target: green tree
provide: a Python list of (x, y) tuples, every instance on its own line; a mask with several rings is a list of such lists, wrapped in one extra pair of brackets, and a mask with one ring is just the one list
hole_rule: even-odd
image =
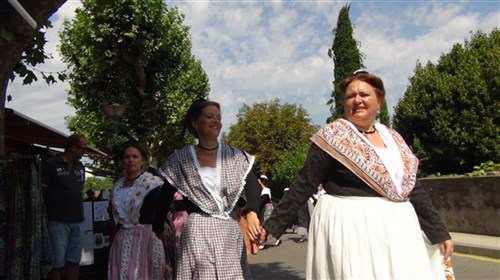
[(391, 126), (390, 116), (388, 110), (387, 101), (385, 98), (383, 102), (381, 105), (379, 113), (377, 114), (377, 118), (379, 121), (381, 123), (388, 127), (392, 127)]
[[(71, 21), (66, 21), (60, 34), (61, 43), (60, 50), (64, 61), (68, 63), (70, 87), (68, 101), (76, 110), (76, 115), (67, 119), (68, 127), (72, 130), (84, 133), (92, 145), (104, 151), (113, 152), (109, 147), (117, 147), (129, 138), (139, 139), (148, 146), (152, 156), (152, 163), (159, 162), (180, 145), (179, 140), (184, 114), (192, 101), (201, 97), (207, 97), (209, 90), (209, 82), (200, 62), (191, 54), (191, 40), (188, 26), (183, 24), (184, 16), (175, 8), (169, 8), (160, 0), (146, 0), (142, 1), (128, 0), (107, 1), (103, 0), (82, 0), (82, 7), (76, 10), (75, 18)], [(126, 106), (126, 111), (118, 123), (118, 135), (113, 136), (114, 130), (113, 121), (104, 115), (102, 109), (104, 104), (118, 103)]]
[(114, 184), (112, 180), (110, 178), (92, 177), (87, 177), (85, 180), (84, 189), (83, 191), (85, 192), (89, 190), (99, 191), (106, 190), (110, 190), (112, 189)]
[(310, 138), (316, 130), (315, 126), (311, 124), (311, 121), (306, 110), (300, 106), (293, 105), (287, 103), (282, 106), (277, 98), (269, 103), (254, 103), (252, 107), (244, 104), (237, 115), (237, 123), (233, 125), (229, 128), (229, 133), (223, 133), (222, 137), (223, 141), (231, 145), (239, 147), (256, 156), (256, 171), (260, 173), (264, 173), (272, 179), (276, 164), (281, 161), (301, 145), (308, 143)]
[[(5, 104), (11, 97), (6, 95), (9, 79), (13, 79), (16, 75), (23, 78), (23, 83), (28, 84), (37, 79), (31, 67), (43, 62), (48, 57), (44, 52), (44, 47), (45, 43), (44, 32), (40, 31), (41, 27), (51, 28), (49, 17), (57, 11), (67, 0), (19, 0), (18, 2), (27, 12), (38, 25), (34, 28), (9, 4), (3, 1), (0, 13), (0, 110), (0, 155), (5, 155)], [(42, 76), (49, 84), (56, 81), (51, 74), (42, 73)]]
[(396, 106), (393, 121), (394, 126), (413, 148), (415, 153), (421, 160), (421, 171), (425, 174), (437, 173), (446, 174), (454, 173), (459, 174), (470, 171), (475, 166), (487, 161), (500, 162), (500, 29), (494, 29), (489, 35), (479, 32), (472, 34), (470, 40), (466, 39), (464, 44), (455, 44), (449, 53), (441, 55), (437, 64), (429, 62), (424, 66), (418, 62), (414, 74), (410, 79), (410, 83), (403, 97)]
[(276, 164), (271, 181), (270, 187), (273, 195), (277, 197), (282, 197), (283, 191), (286, 187), (289, 187), (296, 177), (298, 173), (302, 167), (307, 155), (310, 145), (306, 144), (302, 144), (297, 147), (290, 155), (288, 155)]
[(345, 78), (351, 75), (355, 71), (364, 67), (363, 64), (363, 55), (359, 50), (359, 44), (355, 39), (353, 35), (353, 27), (349, 15), (350, 5), (346, 5), (341, 8), (339, 13), (336, 27), (332, 30), (333, 38), (333, 43), (332, 48), (328, 50), (329, 57), (333, 59), (334, 71), (333, 89), (331, 94), (331, 98), (326, 104), (330, 106), (331, 116), (326, 119), (327, 123), (343, 116), (343, 97), (338, 84)]

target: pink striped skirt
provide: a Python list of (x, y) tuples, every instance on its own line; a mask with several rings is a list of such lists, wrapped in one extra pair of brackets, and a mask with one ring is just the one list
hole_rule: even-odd
[(152, 230), (151, 225), (146, 225), (140, 224), (138, 225), (121, 227), (117, 233), (113, 242), (110, 253), (108, 267), (108, 279), (170, 279), (168, 270), (166, 265), (164, 248), (161, 240), (156, 237)]

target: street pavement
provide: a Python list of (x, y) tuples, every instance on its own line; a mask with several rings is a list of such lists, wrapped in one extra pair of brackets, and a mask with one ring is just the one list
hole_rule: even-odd
[(455, 251), (461, 253), (486, 257), (497, 259), (500, 259), (500, 237), (481, 235), (472, 234), (464, 233), (459, 233), (451, 232), (450, 234), (455, 244)]
[[(299, 244), (300, 236), (289, 231), (281, 237), (282, 242), (280, 246), (276, 247), (273, 246), (275, 239), (272, 239), (267, 242), (267, 248), (260, 251), (258, 255), (252, 255), (248, 257), (253, 279), (264, 280), (284, 279), (291, 280), (305, 279), (305, 269), (307, 250), (307, 241)], [(496, 280), (500, 279), (500, 258), (489, 256), (497, 256), (500, 252), (500, 237), (495, 237), (455, 233), (451, 233), (452, 237), (456, 244), (456, 253), (452, 258), (455, 275), (457, 280)]]
[(283, 279), (292, 280), (305, 279), (305, 269), (307, 249), (307, 241), (299, 244), (300, 236), (287, 231), (281, 238), (282, 242), (280, 246), (274, 247), (274, 243), (277, 239), (271, 238), (266, 244), (266, 248), (260, 251), (259, 254), (249, 256), (248, 259), (253, 279)]
[[(282, 242), (280, 246), (274, 247), (275, 238), (271, 238), (266, 244), (268, 246), (257, 255), (248, 256), (252, 277), (255, 280), (300, 280), (305, 279), (305, 270), (307, 250), (307, 241), (299, 244), (300, 235), (295, 234), (288, 230), (281, 238)], [(500, 255), (500, 237), (485, 236), (460, 233), (450, 233), (455, 242), (456, 252), (452, 257), (452, 259), (456, 280), (500, 280), (500, 257), (495, 257)], [(106, 267), (87, 266), (81, 268), (82, 271), (81, 280), (106, 280)]]

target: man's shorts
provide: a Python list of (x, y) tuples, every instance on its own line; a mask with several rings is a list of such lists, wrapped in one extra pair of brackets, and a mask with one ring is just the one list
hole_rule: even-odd
[(64, 267), (67, 262), (75, 264), (79, 264), (81, 259), (83, 242), (83, 237), (82, 222), (68, 223), (49, 221), (48, 224), (48, 230), (50, 238), (53, 255), (53, 259), (52, 264), (54, 269), (60, 269)]

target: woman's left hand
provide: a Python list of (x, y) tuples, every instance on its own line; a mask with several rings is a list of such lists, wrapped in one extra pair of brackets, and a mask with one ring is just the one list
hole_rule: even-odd
[(247, 233), (253, 243), (258, 243), (259, 241), (260, 233), (261, 231), (260, 226), (260, 222), (257, 215), (254, 211), (250, 211), (246, 214), (247, 224), (248, 224)]
[(454, 243), (452, 239), (450, 239), (439, 243), (439, 247), (440, 251), (443, 256), (445, 261), (453, 254), (454, 250)]

